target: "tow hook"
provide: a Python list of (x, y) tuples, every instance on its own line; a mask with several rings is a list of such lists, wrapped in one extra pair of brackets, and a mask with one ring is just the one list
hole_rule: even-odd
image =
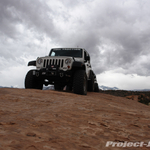
[(62, 73), (60, 73), (60, 77), (63, 77), (65, 75)]

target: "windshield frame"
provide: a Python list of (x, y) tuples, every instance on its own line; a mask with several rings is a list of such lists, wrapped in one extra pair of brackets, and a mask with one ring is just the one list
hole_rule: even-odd
[(49, 54), (50, 57), (63, 57), (61, 56), (51, 56), (51, 55), (53, 51), (58, 51), (56, 50), (61, 51), (62, 50), (63, 51), (68, 50), (66, 51), (71, 51), (80, 50), (81, 52), (81, 56), (80, 57), (74, 56), (65, 56), (64, 54), (64, 57), (69, 57), (82, 58), (83, 56), (83, 49), (81, 48), (55, 48), (51, 49), (51, 50)]

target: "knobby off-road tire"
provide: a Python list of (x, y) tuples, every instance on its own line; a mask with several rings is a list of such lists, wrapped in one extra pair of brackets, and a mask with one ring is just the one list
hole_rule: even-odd
[(94, 92), (99, 92), (99, 90), (98, 83), (94, 83), (95, 89), (94, 87)]
[(35, 70), (30, 70), (27, 74), (25, 78), (25, 88), (28, 89), (41, 89), (42, 90), (43, 89), (43, 85), (42, 80), (34, 75), (33, 76), (33, 71)]
[(76, 71), (74, 75), (73, 86), (73, 92), (77, 94), (86, 95), (87, 95), (87, 79), (86, 74), (84, 70), (79, 70), (77, 71)]
[(94, 82), (94, 76), (92, 74), (91, 78), (92, 79), (88, 81), (88, 91), (93, 92), (94, 92), (95, 87)]

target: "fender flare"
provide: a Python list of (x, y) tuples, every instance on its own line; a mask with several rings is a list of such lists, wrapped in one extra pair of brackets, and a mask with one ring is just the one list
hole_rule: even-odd
[(85, 70), (85, 64), (81, 62), (75, 61), (74, 61), (72, 65), (72, 68), (79, 68)]
[(29, 63), (28, 61), (28, 66), (36, 66), (36, 61), (30, 61)]
[(90, 72), (89, 79), (93, 78), (91, 77), (94, 76), (95, 78), (95, 75), (93, 71), (91, 69)]

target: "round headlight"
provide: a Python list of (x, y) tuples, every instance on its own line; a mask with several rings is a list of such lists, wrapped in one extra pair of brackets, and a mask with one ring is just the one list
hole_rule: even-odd
[(70, 60), (69, 58), (65, 60), (66, 65), (67, 64), (70, 64), (71, 62), (71, 58)]
[(42, 57), (41, 59), (40, 57), (37, 61), (38, 64), (41, 64), (43, 61)]

